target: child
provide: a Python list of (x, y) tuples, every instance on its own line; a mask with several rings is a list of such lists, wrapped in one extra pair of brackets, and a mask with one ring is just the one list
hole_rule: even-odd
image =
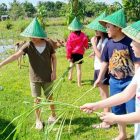
[[(108, 107), (112, 107), (112, 106), (121, 104), (126, 102), (133, 98), (136, 94), (136, 112), (124, 115), (117, 115), (110, 113), (105, 113), (101, 118), (102, 120), (112, 124), (114, 123), (125, 124), (131, 123), (135, 123), (135, 140), (140, 140), (140, 92), (139, 88), (140, 84), (140, 68), (139, 68), (133, 78), (130, 84), (121, 92), (103, 101), (98, 102), (89, 104), (86, 104), (81, 107), (81, 110), (86, 111), (84, 112), (90, 113), (100, 108)], [(137, 22), (123, 29), (122, 32), (126, 34), (128, 36), (133, 39), (133, 42), (131, 44), (133, 50), (136, 57), (140, 57), (140, 21)]]
[[(52, 101), (53, 99), (51, 94), (49, 94), (51, 88), (50, 88), (53, 82), (56, 78), (56, 59), (55, 52), (53, 48), (53, 47), (49, 41), (44, 40), (45, 37), (46, 39), (46, 34), (43, 30), (38, 21), (36, 17), (30, 24), (21, 34), (22, 36), (29, 37), (31, 41), (28, 42), (23, 45), (18, 52), (17, 52), (2, 62), (0, 63), (0, 67), (1, 67), (17, 59), (22, 55), (24, 54), (28, 54), (30, 65), (30, 83), (32, 95), (35, 99), (35, 103), (38, 104), (40, 101), (39, 97), (41, 96), (41, 87), (44, 91), (44, 94), (49, 101)], [(43, 128), (43, 125), (40, 116), (40, 109), (36, 109), (35, 113), (36, 117), (36, 129), (40, 129), (39, 130)], [(56, 119), (55, 109), (53, 104), (50, 106), (52, 113), (48, 120), (49, 123), (53, 123)]]
[[(68, 59), (70, 63), (70, 67), (72, 67), (75, 62), (79, 61), (77, 65), (76, 63), (77, 75), (77, 79), (78, 85), (80, 88), (81, 84), (81, 67), (82, 61), (79, 60), (83, 59), (83, 56), (86, 48), (87, 49), (88, 47), (88, 39), (86, 35), (82, 32), (81, 31), (82, 27), (83, 29), (83, 25), (79, 22), (77, 18), (75, 17), (71, 24), (69, 25), (68, 29), (72, 31), (70, 34), (66, 43), (66, 47), (67, 59)], [(67, 79), (72, 80), (72, 73), (73, 69), (71, 68), (69, 72), (69, 78)]]
[[(104, 48), (101, 58), (102, 62), (100, 72), (97, 80), (96, 80), (94, 85), (97, 86), (101, 83), (101, 81), (105, 73), (109, 66), (110, 79), (109, 81), (110, 89), (110, 95), (112, 96), (124, 90), (131, 81), (134, 74), (134, 72), (138, 67), (140, 63), (140, 59), (137, 59), (134, 55), (132, 48), (130, 46), (132, 40), (126, 36), (121, 32), (122, 28), (126, 27), (126, 21), (123, 8), (121, 9), (116, 12), (104, 18), (103, 20), (99, 21), (101, 24), (107, 27), (107, 32), (109, 37), (112, 38), (107, 43)], [(135, 111), (135, 98), (132, 98), (131, 100), (123, 104), (117, 106), (113, 106), (111, 111), (117, 115), (120, 115), (128, 113), (131, 113)], [(115, 138), (115, 140), (121, 140), (126, 139), (126, 125), (124, 124), (118, 124), (119, 133), (118, 137)]]
[[(101, 54), (104, 47), (108, 40), (108, 36), (107, 35), (106, 30), (99, 22), (99, 20), (104, 18), (106, 16), (105, 13), (103, 13), (92, 22), (88, 25), (86, 26), (90, 29), (96, 30), (95, 31), (95, 37), (92, 38), (91, 41), (93, 49), (93, 53), (90, 54), (90, 57), (94, 55), (95, 55), (94, 62), (94, 82), (96, 81), (101, 67)], [(99, 87), (100, 94), (103, 100), (104, 99), (105, 99), (109, 97), (108, 83), (109, 77), (109, 76), (107, 72), (105, 76), (103, 79), (102, 83)], [(108, 128), (111, 126), (105, 122), (103, 122), (101, 123), (96, 125), (92, 125), (93, 128)], [(104, 112), (109, 112), (109, 108), (104, 108)]]

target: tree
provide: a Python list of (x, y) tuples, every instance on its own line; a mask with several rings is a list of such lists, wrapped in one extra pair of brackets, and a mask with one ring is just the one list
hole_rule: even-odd
[(127, 20), (130, 21), (136, 21), (140, 19), (140, 0), (122, 0), (122, 3), (127, 15)]
[(80, 19), (84, 20), (85, 6), (84, 2), (76, 0), (70, 0), (68, 6), (69, 4), (69, 8), (67, 16), (67, 24), (69, 24), (74, 18), (75, 17), (79, 18)]
[(7, 5), (5, 3), (1, 3), (3, 4), (0, 4), (0, 16), (3, 15), (7, 14)]
[(107, 14), (111, 14), (116, 11), (124, 7), (118, 2), (114, 2), (112, 5), (108, 6), (106, 10)]
[(17, 1), (18, 0), (13, 0), (12, 4), (11, 2), (10, 5), (9, 14), (12, 19), (15, 20), (19, 18), (20, 17), (24, 17), (25, 13), (23, 9), (22, 4)]
[(63, 4), (62, 2), (58, 1), (55, 3), (55, 9), (60, 10)]
[(29, 3), (28, 1), (24, 1), (26, 2), (22, 3), (24, 11), (25, 11), (25, 15), (28, 17), (33, 17), (36, 12), (36, 10), (32, 3)]
[(39, 7), (37, 9), (37, 17), (38, 17), (41, 24), (44, 29), (45, 29), (46, 24), (45, 19), (47, 15), (47, 11), (45, 5), (39, 5)]
[(93, 17), (91, 16), (95, 17), (99, 15), (100, 13), (105, 11), (107, 7), (107, 5), (105, 3), (101, 2), (95, 2), (91, 0), (86, 0), (86, 4), (85, 15), (88, 17)]

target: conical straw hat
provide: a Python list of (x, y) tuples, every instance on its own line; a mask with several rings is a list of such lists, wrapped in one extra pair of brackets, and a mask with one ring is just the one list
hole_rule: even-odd
[(34, 18), (33, 20), (27, 27), (20, 35), (25, 37), (38, 38), (46, 38), (47, 36), (45, 32), (38, 21), (37, 18)]
[(122, 29), (122, 32), (135, 41), (139, 43), (140, 43), (140, 20), (134, 23), (129, 26), (125, 27), (127, 28)]
[(97, 31), (106, 32), (106, 28), (102, 26), (99, 22), (99, 20), (101, 20), (105, 18), (106, 16), (105, 12), (103, 13), (95, 19), (89, 24), (86, 26), (87, 28), (92, 29)]
[(99, 21), (103, 26), (106, 26), (107, 23), (109, 23), (116, 26), (120, 28), (125, 28), (126, 26), (126, 20), (125, 16), (124, 11), (125, 10), (121, 9), (117, 11), (110, 15)]
[(82, 29), (83, 27), (83, 25), (77, 18), (76, 16), (68, 27), (68, 29), (74, 31), (78, 31)]

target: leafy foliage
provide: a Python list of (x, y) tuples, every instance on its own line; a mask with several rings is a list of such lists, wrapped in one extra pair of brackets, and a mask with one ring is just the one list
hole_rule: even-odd
[(127, 14), (127, 20), (133, 22), (131, 21), (136, 21), (140, 19), (140, 0), (122, 0), (122, 3), (125, 10)]
[(3, 4), (0, 4), (0, 17), (2, 15), (6, 15), (7, 13), (7, 5), (5, 3), (1, 3)]

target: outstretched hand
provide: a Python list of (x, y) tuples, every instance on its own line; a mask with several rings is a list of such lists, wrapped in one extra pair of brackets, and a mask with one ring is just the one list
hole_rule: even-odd
[(86, 104), (82, 105), (84, 106), (80, 106), (80, 111), (81, 109), (84, 113), (85, 112), (89, 114), (96, 110), (96, 104), (92, 103), (88, 103)]
[(98, 87), (102, 84), (100, 79), (97, 79), (94, 83), (93, 87), (94, 85), (94, 87)]

